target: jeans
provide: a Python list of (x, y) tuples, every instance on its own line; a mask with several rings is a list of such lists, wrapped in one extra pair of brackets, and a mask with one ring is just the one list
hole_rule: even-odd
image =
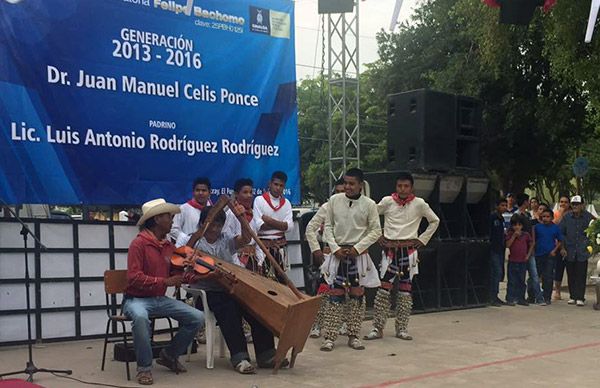
[[(210, 309), (214, 314), (225, 341), (230, 352), (231, 362), (234, 367), (243, 360), (250, 361), (247, 346), (246, 338), (243, 331), (242, 322), (242, 317), (248, 322), (251, 328), (252, 336), (256, 356), (258, 364), (267, 363), (275, 356), (275, 347), (273, 335), (269, 330), (241, 307), (238, 302), (234, 300), (230, 294), (224, 292), (212, 291), (206, 291), (208, 304)], [(198, 308), (202, 307), (202, 303), (198, 301)]]
[(491, 252), (490, 257), (490, 301), (493, 302), (498, 297), (499, 289), (499, 284), (502, 279), (503, 275), (504, 257), (504, 252)]
[(542, 282), (543, 296), (546, 303), (551, 304), (551, 298), (553, 285), (556, 256), (552, 256), (548, 255), (543, 255), (536, 258), (538, 274), (541, 275)]
[(587, 274), (588, 261), (566, 261), (566, 266), (570, 299), (576, 300), (580, 300), (585, 301), (585, 294)]
[(544, 298), (540, 284), (536, 262), (536, 256), (531, 256), (527, 263), (527, 272), (529, 273), (529, 277), (527, 281), (527, 292), (529, 299), (536, 303), (540, 303), (544, 301)]
[(123, 306), (123, 313), (132, 320), (132, 331), (134, 350), (136, 355), (137, 367), (138, 372), (151, 371), (153, 356), (151, 342), (151, 317), (169, 317), (178, 321), (179, 327), (177, 333), (166, 350), (167, 354), (176, 359), (179, 355), (184, 354), (199, 329), (204, 323), (204, 316), (202, 312), (180, 301), (164, 296), (157, 297), (129, 297), (125, 299)]
[(527, 268), (527, 262), (508, 262), (508, 282), (506, 298), (506, 302), (518, 302), (525, 301), (525, 294), (526, 288), (525, 279)]

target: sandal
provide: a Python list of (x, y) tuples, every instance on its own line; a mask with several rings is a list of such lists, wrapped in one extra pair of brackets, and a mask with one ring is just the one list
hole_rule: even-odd
[(314, 325), (311, 329), (309, 336), (311, 338), (319, 338), (321, 335), (321, 331), (318, 325)]
[(145, 371), (137, 373), (136, 379), (139, 384), (144, 385), (152, 385), (153, 383), (153, 379), (151, 371)]
[(348, 341), (348, 346), (353, 349), (356, 350), (364, 350), (365, 348), (362, 344), (360, 340), (356, 337), (350, 337)]
[(406, 332), (405, 331), (401, 331), (401, 332), (396, 333), (396, 337), (403, 340), (411, 340), (414, 338)]
[(366, 340), (372, 340), (381, 339), (382, 337), (382, 335), (377, 328), (373, 328), (369, 333), (368, 335), (363, 336), (363, 339)]
[(158, 358), (156, 361), (157, 364), (164, 366), (176, 373), (183, 373), (187, 372), (187, 369), (175, 358), (170, 357), (166, 352), (164, 348), (160, 353)]
[(257, 372), (256, 371), (253, 365), (247, 360), (241, 360), (234, 368), (238, 373), (243, 374), (254, 374)]
[(325, 340), (322, 344), (320, 348), (321, 351), (325, 351), (329, 352), (333, 350), (334, 346), (334, 342), (330, 340)]

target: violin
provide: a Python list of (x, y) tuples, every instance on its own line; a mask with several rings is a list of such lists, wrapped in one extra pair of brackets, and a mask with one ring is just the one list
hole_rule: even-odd
[[(221, 267), (214, 258), (197, 249), (192, 248), (188, 246), (183, 246), (176, 249), (171, 257), (171, 263), (172, 265), (180, 268), (191, 267), (197, 275), (203, 276), (212, 273), (218, 274), (219, 276), (216, 280), (224, 287), (231, 290), (232, 284), (237, 283), (235, 275), (226, 269)], [(191, 263), (185, 259), (191, 257)]]
[[(176, 249), (171, 257), (171, 264), (177, 267), (184, 268), (190, 266), (194, 271), (200, 275), (205, 275), (216, 270), (215, 261), (212, 257), (206, 256), (202, 256), (199, 251), (188, 246), (183, 246)], [(185, 258), (192, 257), (191, 263), (187, 264)]]

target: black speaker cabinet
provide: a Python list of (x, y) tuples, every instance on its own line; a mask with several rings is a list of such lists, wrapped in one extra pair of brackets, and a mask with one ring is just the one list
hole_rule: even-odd
[(388, 155), (391, 169), (395, 168), (412, 170), (447, 171), (455, 167), (455, 156), (456, 151), (455, 138), (455, 99), (454, 95), (425, 90), (417, 90), (409, 92), (391, 95), (388, 98)]
[(456, 96), (456, 167), (467, 169), (479, 169), (480, 165), (480, 135), (482, 119), (482, 113), (480, 101), (469, 97), (461, 96)]
[(415, 171), (444, 172), (451, 171), (457, 168), (478, 169), (480, 165), (479, 152), (479, 139), (482, 119), (481, 106), (478, 100), (472, 98), (422, 89), (388, 96), (388, 170), (399, 169)]

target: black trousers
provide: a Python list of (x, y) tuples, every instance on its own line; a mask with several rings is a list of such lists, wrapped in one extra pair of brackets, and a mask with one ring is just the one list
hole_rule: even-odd
[(587, 273), (588, 261), (566, 261), (566, 267), (569, 286), (570, 299), (579, 300), (585, 300), (585, 293)]
[(557, 256), (555, 264), (554, 276), (554, 280), (557, 282), (562, 282), (565, 270), (566, 264), (566, 260), (561, 256)]
[[(214, 313), (216, 319), (231, 355), (231, 363), (235, 366), (241, 361), (245, 359), (249, 361), (249, 357), (246, 338), (243, 331), (242, 317), (250, 324), (256, 356), (259, 363), (267, 363), (275, 354), (275, 350), (274, 341), (272, 333), (249, 313), (244, 310), (235, 299), (226, 292), (206, 291), (207, 299), (210, 310)], [(201, 300), (198, 300), (197, 308), (202, 308)]]

